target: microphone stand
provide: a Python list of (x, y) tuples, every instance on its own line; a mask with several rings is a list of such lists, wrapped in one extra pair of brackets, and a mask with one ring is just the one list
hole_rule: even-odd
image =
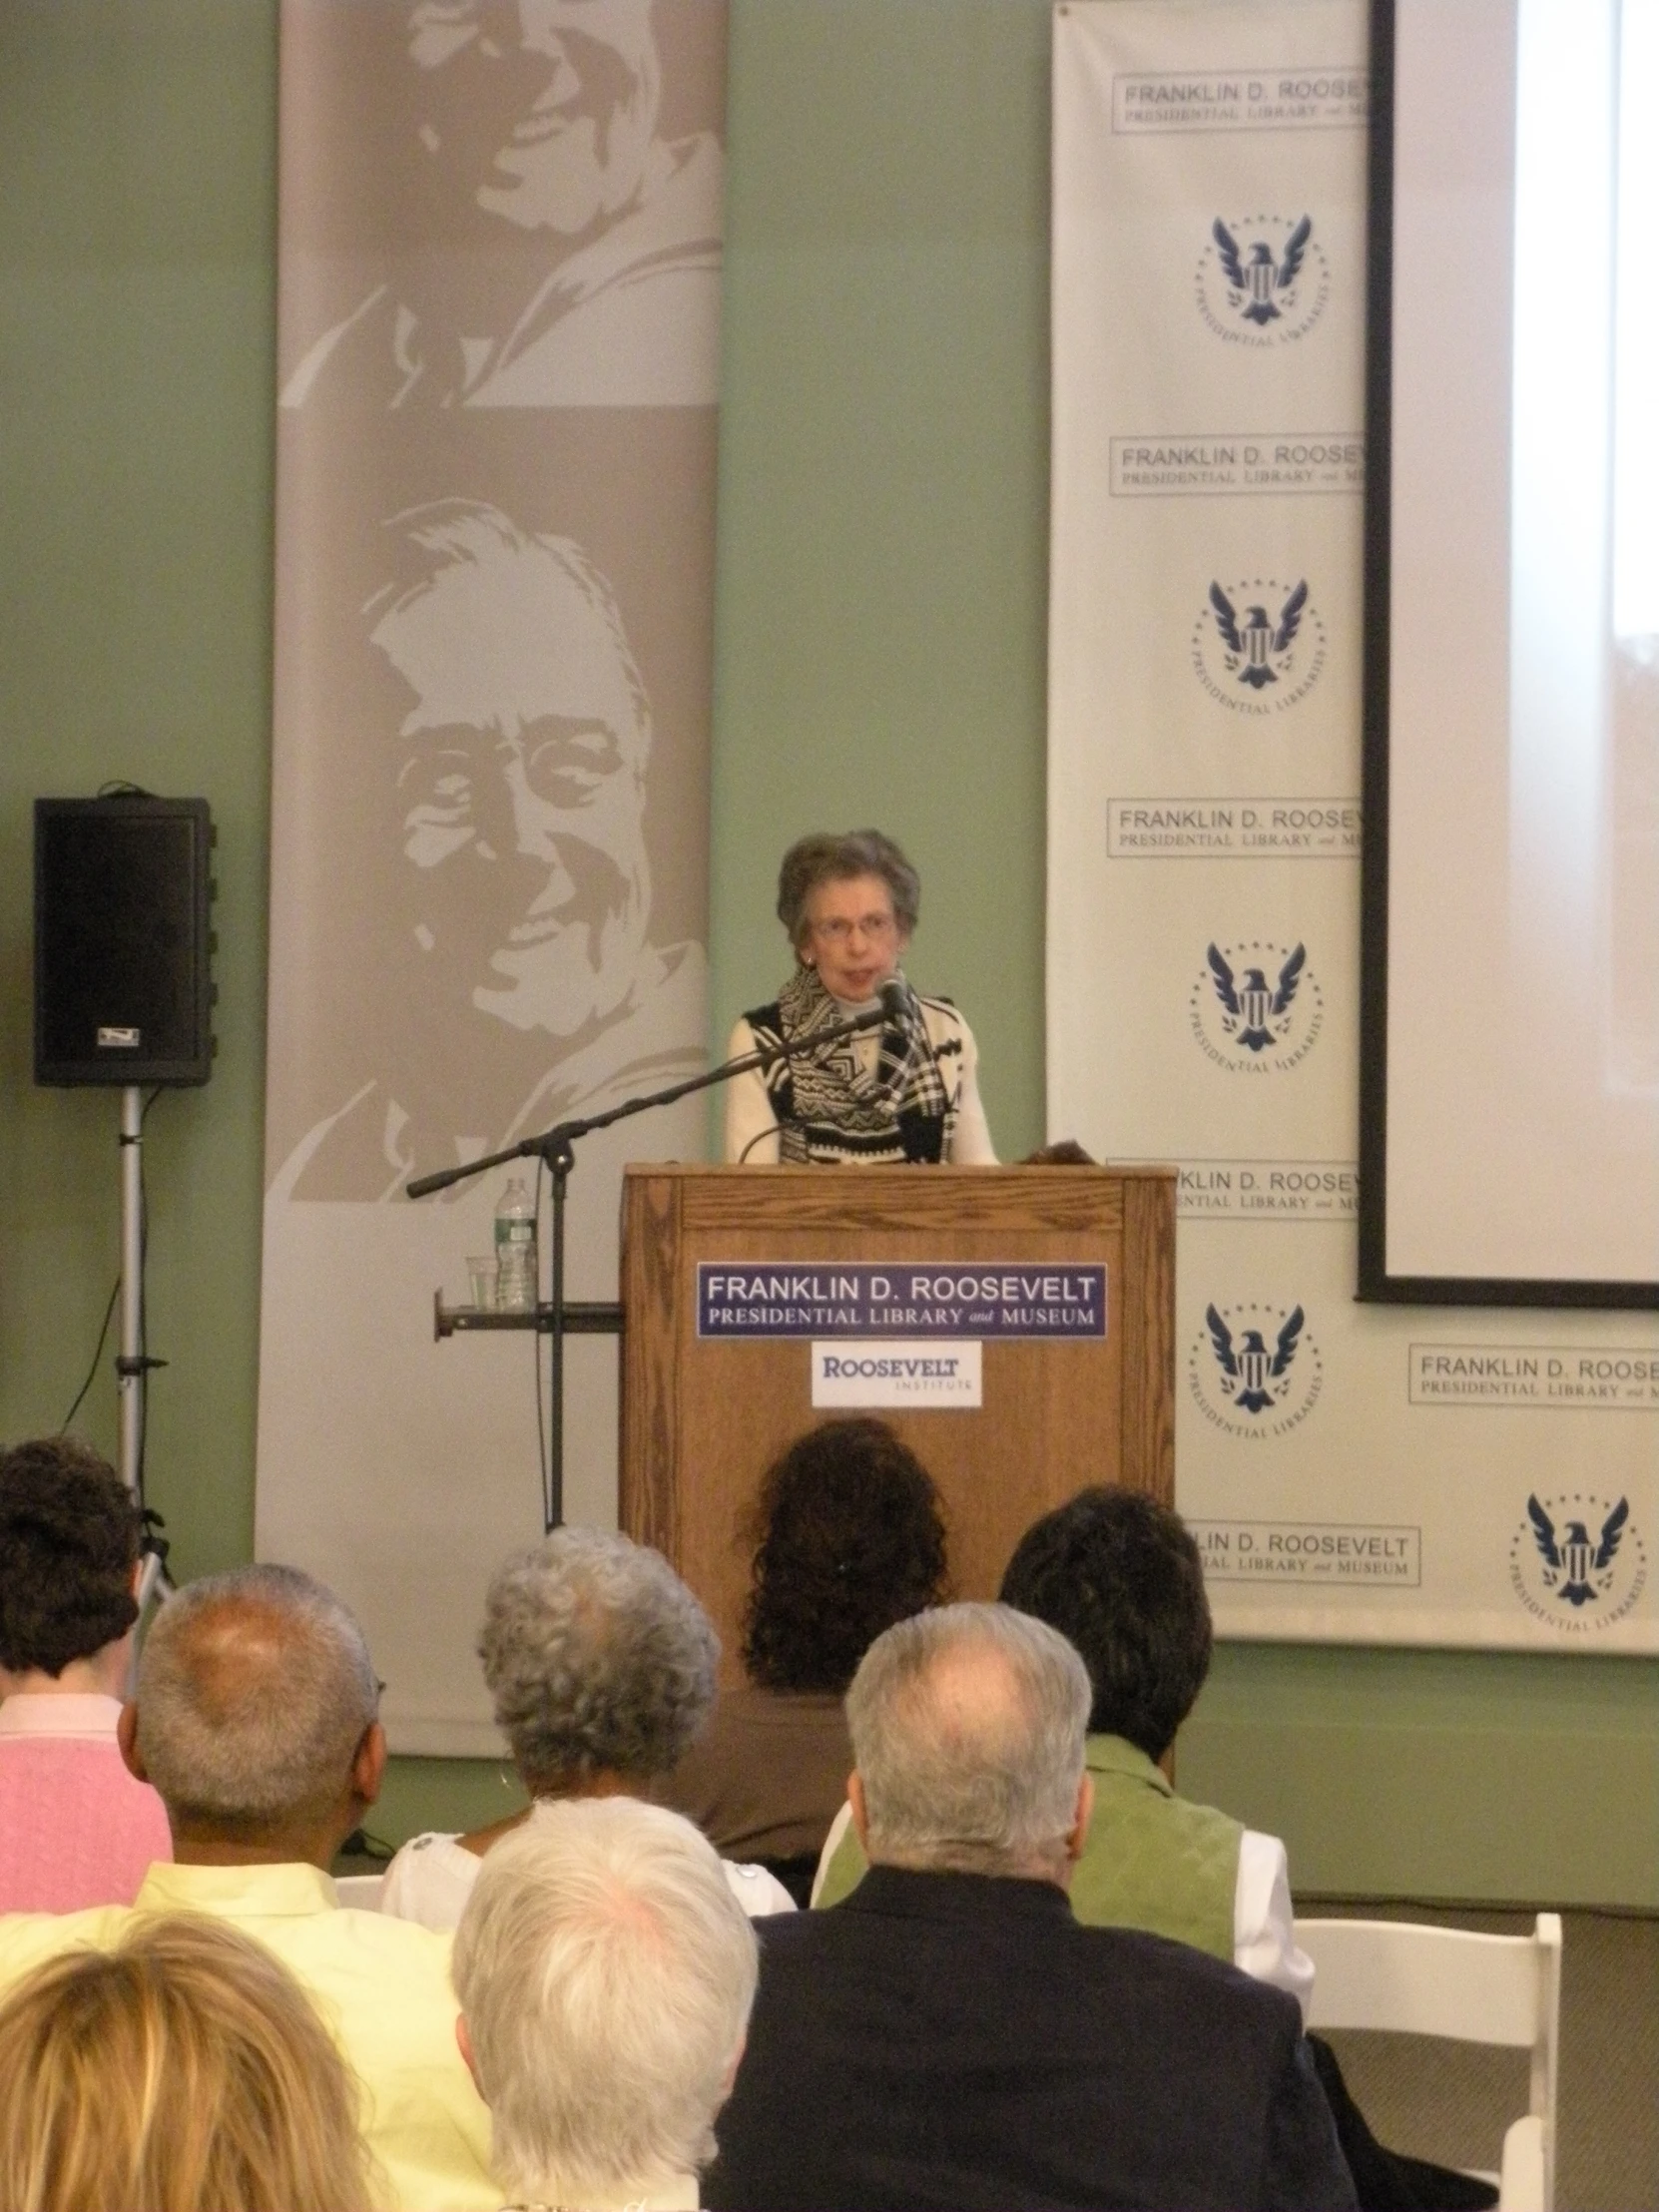
[[(537, 1135), (466, 1164), (429, 1173), (408, 1183), (405, 1195), (416, 1201), (510, 1162), (531, 1157), (542, 1162), (550, 1177), (552, 1198), (552, 1245), (550, 1302), (545, 1332), (549, 1338), (549, 1467), (544, 1519), (548, 1533), (563, 1523), (564, 1397), (564, 1351), (571, 1318), (565, 1297), (565, 1212), (568, 1180), (575, 1164), (575, 1142), (585, 1135), (785, 1059), (811, 1055), (845, 1038), (879, 1026), (890, 1017), (885, 997), (881, 1004), (801, 1041), (786, 1040), (738, 1056), (706, 1072), (591, 1115), (568, 1118)], [(596, 1308), (582, 1317), (590, 1333), (620, 1333), (620, 1309)], [(539, 1331), (543, 1326), (538, 1310), (531, 1321)]]

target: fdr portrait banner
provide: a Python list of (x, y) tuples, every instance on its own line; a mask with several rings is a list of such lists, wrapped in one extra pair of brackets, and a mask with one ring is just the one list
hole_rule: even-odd
[[(489, 1754), (497, 1745), (472, 1652), (487, 1572), (541, 1529), (534, 1336), (432, 1340), (432, 1293), (464, 1296), (467, 1257), (489, 1252), (504, 1171), (414, 1205), (407, 1182), (697, 1071), (704, 1061), (708, 748), (723, 196), (725, 0), (281, 0), (276, 584), (267, 1146), (257, 1549), (322, 1574), (362, 1616), (384, 1675), (393, 1746), (411, 1752)], [(626, 1158), (700, 1155), (701, 1101), (584, 1139), (570, 1188), (568, 1291), (577, 1298), (614, 1297), (620, 1166)], [(565, 1511), (570, 1520), (615, 1523), (615, 1345), (590, 1338), (569, 1348)]]
[[(1160, 0), (1068, 0), (1055, 11), (1053, 458), (1049, 716), (1048, 1108), (1054, 1133), (1076, 1133), (1099, 1157), (1179, 1162), (1176, 1497), (1201, 1540), (1218, 1627), (1234, 1636), (1624, 1651), (1659, 1649), (1659, 1342), (1638, 1315), (1357, 1305), (1357, 1273), (1360, 823), (1368, 22), (1361, 0), (1196, 5)], [(1441, 81), (1434, 96), (1454, 115), (1465, 90)]]

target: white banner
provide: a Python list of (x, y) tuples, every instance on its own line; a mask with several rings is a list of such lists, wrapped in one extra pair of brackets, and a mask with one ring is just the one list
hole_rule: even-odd
[(1236, 1637), (1659, 1650), (1659, 1336), (1648, 1316), (1361, 1307), (1355, 1303), (1358, 1089), (1361, 599), (1368, 21), (1358, 0), (1285, 0), (1278, 6), (1074, 0), (1055, 11), (1048, 991), (1048, 1125), (1109, 1159), (1179, 1163), (1177, 1489), (1205, 1549), (1218, 1629)]
[[(722, 0), (585, 0), (582, 7), (411, 6), (400, 0), (284, 0), (281, 8), (276, 581), (270, 1021), (257, 1539), (260, 1556), (302, 1563), (330, 1582), (363, 1618), (382, 1675), (394, 1749), (487, 1755), (498, 1749), (473, 1650), (488, 1572), (542, 1529), (533, 1334), (433, 1341), (432, 1293), (465, 1300), (468, 1257), (490, 1253), (502, 1171), (416, 1206), (406, 1182), (694, 1072), (704, 1061), (708, 740), (722, 233), (725, 12)], [(701, 1156), (704, 1113), (699, 1100), (579, 1142), (569, 1216), (569, 1295), (614, 1298), (620, 1166), (626, 1158)], [(565, 1517), (615, 1524), (615, 1343), (584, 1338), (570, 1349)]]

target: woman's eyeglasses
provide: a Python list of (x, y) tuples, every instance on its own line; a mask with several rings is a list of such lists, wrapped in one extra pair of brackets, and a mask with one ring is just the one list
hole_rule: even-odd
[(870, 941), (882, 941), (891, 937), (896, 929), (896, 918), (890, 914), (870, 914), (856, 919), (833, 917), (811, 924), (812, 933), (821, 941), (837, 945), (847, 942), (855, 931)]

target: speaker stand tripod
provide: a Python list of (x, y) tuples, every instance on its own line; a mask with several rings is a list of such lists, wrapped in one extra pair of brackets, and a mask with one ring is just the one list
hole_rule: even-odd
[(168, 1544), (155, 1534), (156, 1522), (147, 1507), (141, 1483), (149, 1373), (167, 1362), (148, 1357), (144, 1344), (144, 1295), (145, 1233), (142, 1155), (144, 1108), (141, 1087), (132, 1084), (122, 1089), (119, 1144), (121, 1167), (122, 1237), (120, 1348), (116, 1360), (119, 1424), (119, 1473), (144, 1517), (141, 1578), (137, 1595), (142, 1623), (151, 1601), (164, 1602), (172, 1593), (165, 1566)]

